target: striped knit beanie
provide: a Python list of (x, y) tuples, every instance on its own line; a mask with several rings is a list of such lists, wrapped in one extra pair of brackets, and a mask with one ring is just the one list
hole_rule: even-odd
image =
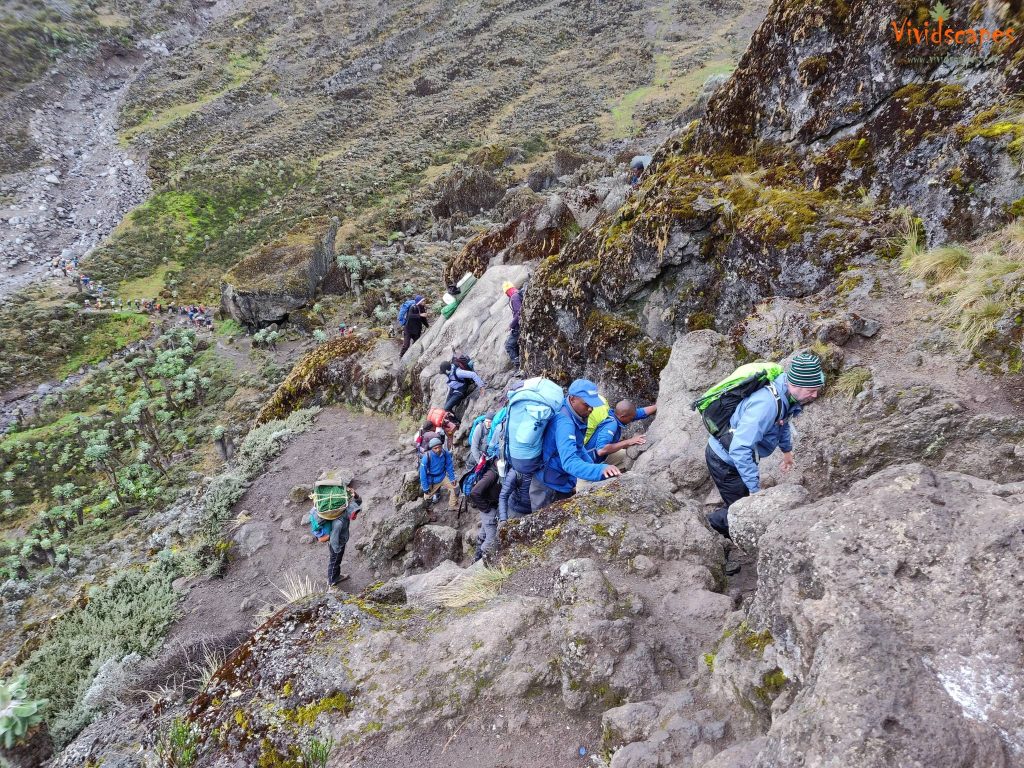
[(787, 382), (795, 386), (813, 388), (824, 386), (825, 379), (820, 360), (816, 355), (808, 352), (801, 352), (792, 359), (787, 375)]

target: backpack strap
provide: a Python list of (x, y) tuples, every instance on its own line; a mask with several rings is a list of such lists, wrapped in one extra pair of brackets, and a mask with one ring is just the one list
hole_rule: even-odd
[(773, 381), (768, 381), (767, 388), (772, 394), (775, 399), (777, 407), (776, 417), (775, 421), (778, 422), (782, 419), (783, 402)]

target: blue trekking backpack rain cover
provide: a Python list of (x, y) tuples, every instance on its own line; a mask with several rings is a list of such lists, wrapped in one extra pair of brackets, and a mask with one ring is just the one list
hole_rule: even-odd
[(561, 386), (545, 378), (537, 377), (526, 380), (522, 387), (509, 395), (506, 435), (509, 457), (519, 460), (528, 460), (541, 456), (543, 445), (543, 437), (546, 426), (563, 402), (564, 394)]
[(409, 310), (415, 305), (414, 299), (407, 299), (401, 306), (398, 313), (398, 321), (400, 325), (404, 327), (406, 324)]

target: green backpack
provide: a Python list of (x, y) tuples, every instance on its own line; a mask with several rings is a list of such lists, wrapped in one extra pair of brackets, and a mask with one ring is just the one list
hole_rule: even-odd
[(352, 473), (341, 470), (331, 470), (323, 473), (318, 477), (314, 485), (313, 499), (319, 518), (326, 520), (333, 520), (339, 517), (349, 504), (349, 494), (347, 488), (352, 482)]
[(718, 439), (727, 450), (731, 441), (731, 434), (729, 430), (730, 420), (740, 402), (762, 388), (769, 387), (776, 399), (777, 407), (777, 419), (781, 417), (782, 402), (772, 383), (777, 377), (782, 375), (784, 371), (780, 364), (768, 362), (756, 362), (741, 366), (725, 379), (716, 384), (691, 403), (691, 409), (700, 413), (705, 427), (710, 434)]

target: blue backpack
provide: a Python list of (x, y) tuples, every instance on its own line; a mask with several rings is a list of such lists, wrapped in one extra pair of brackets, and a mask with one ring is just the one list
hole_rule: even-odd
[(473, 435), (478, 425), (482, 423), (486, 418), (487, 414), (485, 413), (476, 417), (471, 424), (468, 434), (469, 440), (472, 441)]
[(414, 299), (407, 299), (401, 306), (398, 313), (398, 321), (401, 326), (405, 327), (408, 317), (408, 312), (415, 304)]
[(509, 395), (506, 431), (506, 442), (509, 456), (513, 459), (522, 460), (534, 459), (542, 455), (544, 431), (547, 425), (564, 400), (564, 393), (562, 387), (546, 378), (537, 377), (526, 380), (522, 387)]

